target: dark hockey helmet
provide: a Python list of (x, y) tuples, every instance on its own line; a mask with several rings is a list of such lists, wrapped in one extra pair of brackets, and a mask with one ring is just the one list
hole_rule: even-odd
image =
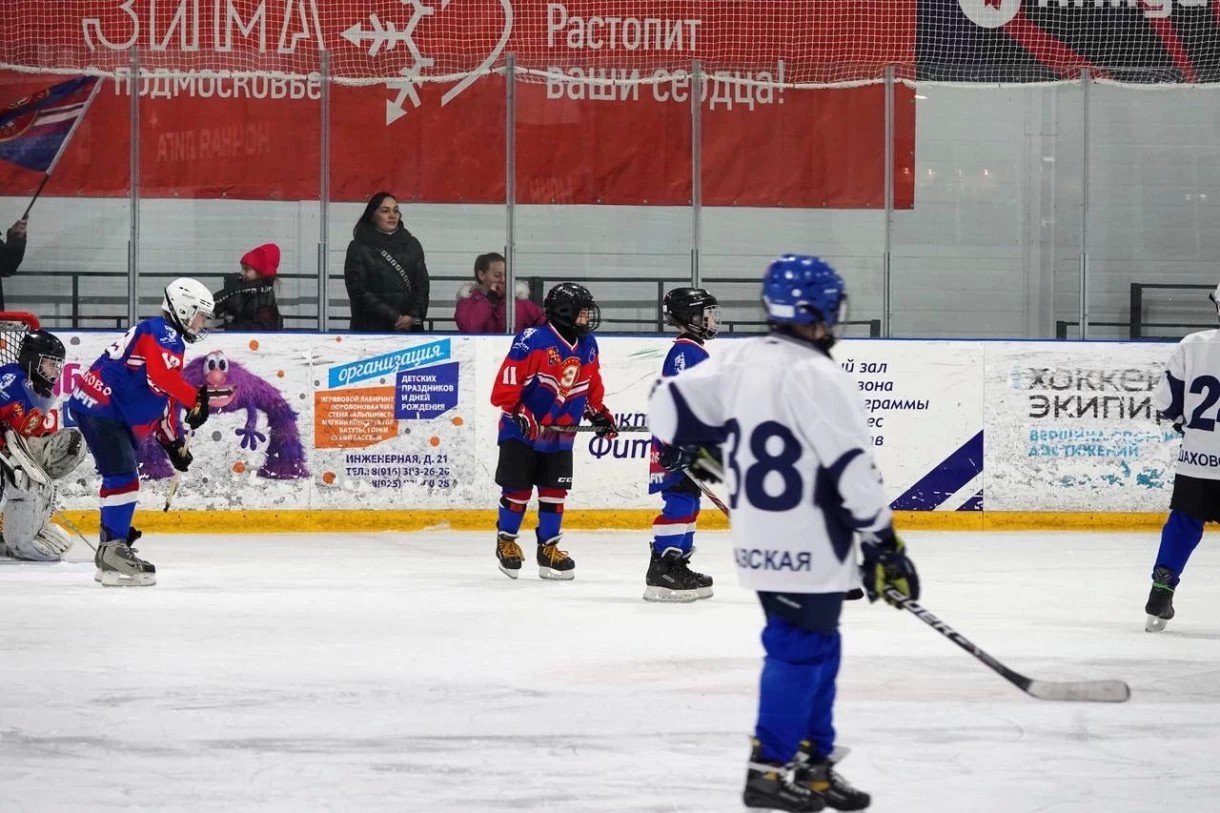
[(25, 372), (35, 392), (44, 397), (50, 397), (62, 371), (66, 354), (64, 345), (56, 336), (44, 330), (39, 329), (27, 333), (23, 338), (17, 362)]
[(672, 290), (664, 296), (664, 311), (670, 324), (703, 340), (710, 340), (717, 335), (720, 319), (720, 309), (716, 297), (703, 288), (684, 287)]
[[(548, 292), (544, 300), (544, 310), (549, 321), (559, 327), (572, 331), (579, 337), (595, 331), (600, 324), (600, 310), (595, 301), (592, 294), (585, 286), (571, 282), (564, 282), (556, 285)], [(582, 311), (588, 311), (587, 323), (583, 324), (576, 324)]]

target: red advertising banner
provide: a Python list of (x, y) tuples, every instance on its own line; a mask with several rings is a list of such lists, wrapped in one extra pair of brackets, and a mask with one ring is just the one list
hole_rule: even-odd
[[(691, 202), (692, 96), (700, 96), (702, 201), (707, 205), (866, 208), (883, 206), (885, 109), (882, 86), (826, 87), (849, 70), (879, 76), (887, 63), (912, 64), (915, 44), (915, 0), (878, 4), (743, 0), (511, 2), (507, 0), (388, 0), (328, 3), (256, 0), (25, 0), (0, 26), (0, 109), (63, 79), (62, 71), (94, 68), (110, 74), (43, 194), (103, 196), (128, 195), (131, 104), (129, 74), (134, 48), (139, 54), (140, 194), (149, 197), (309, 200), (319, 197), (322, 135), (320, 78), (325, 50), (331, 93), (329, 129), (331, 199), (357, 201), (384, 187), (408, 201), (498, 203), (505, 199), (506, 58), (512, 53), (517, 67), (514, 95), (517, 199), (519, 203), (681, 205)], [(899, 84), (895, 104), (896, 206), (913, 204), (914, 107), (911, 90)], [(34, 173), (0, 163), (0, 195), (32, 192), (41, 178)], [(38, 67), (55, 69), (59, 76), (27, 72)], [(703, 82), (690, 78), (697, 59)]]

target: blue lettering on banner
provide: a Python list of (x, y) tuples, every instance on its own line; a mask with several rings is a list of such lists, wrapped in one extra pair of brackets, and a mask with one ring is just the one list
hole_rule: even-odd
[(365, 380), (427, 365), (447, 360), (451, 357), (451, 340), (447, 338), (437, 341), (400, 350), (346, 364), (338, 365), (330, 368), (328, 377), (329, 387), (335, 388)]
[(459, 362), (455, 362), (413, 371), (405, 371), (398, 373), (396, 385), (395, 414), (396, 419), (430, 420), (437, 417), (458, 405)]
[(734, 548), (734, 554), (738, 567), (745, 569), (756, 570), (762, 569), (771, 570), (810, 571), (811, 567), (812, 554), (808, 551), (796, 553), (787, 550), (767, 549), (756, 549)]

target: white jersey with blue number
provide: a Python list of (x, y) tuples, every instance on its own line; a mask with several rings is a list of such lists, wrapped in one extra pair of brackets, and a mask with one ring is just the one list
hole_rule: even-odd
[(1164, 416), (1182, 424), (1183, 434), (1177, 465), (1177, 473), (1198, 478), (1220, 480), (1220, 350), (1220, 331), (1208, 330), (1187, 335), (1177, 346), (1169, 361), (1166, 372), (1154, 394), (1154, 406)]
[(858, 584), (854, 532), (882, 530), (893, 522), (884, 487), (873, 460), (864, 406), (855, 383), (829, 356), (804, 342), (781, 335), (725, 342), (717, 356), (678, 376), (659, 381), (651, 397), (649, 418), (651, 431), (666, 443), (722, 443), (735, 558), (742, 586), (755, 590), (803, 593), (845, 592)]

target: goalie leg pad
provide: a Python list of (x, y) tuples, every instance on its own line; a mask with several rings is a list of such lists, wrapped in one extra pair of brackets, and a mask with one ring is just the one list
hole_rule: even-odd
[(77, 428), (66, 428), (51, 435), (41, 437), (31, 438), (27, 441), (32, 456), (52, 480), (62, 479), (76, 469), (83, 460), (87, 452), (83, 436)]
[(59, 561), (73, 543), (66, 534), (45, 531), (50, 527), (49, 520), (54, 508), (56, 492), (53, 484), (43, 485), (30, 481), (27, 488), (20, 488), (10, 485), (6, 490), (6, 500), (3, 507), (4, 525), (4, 538), (11, 555), (15, 558), (36, 561)]

